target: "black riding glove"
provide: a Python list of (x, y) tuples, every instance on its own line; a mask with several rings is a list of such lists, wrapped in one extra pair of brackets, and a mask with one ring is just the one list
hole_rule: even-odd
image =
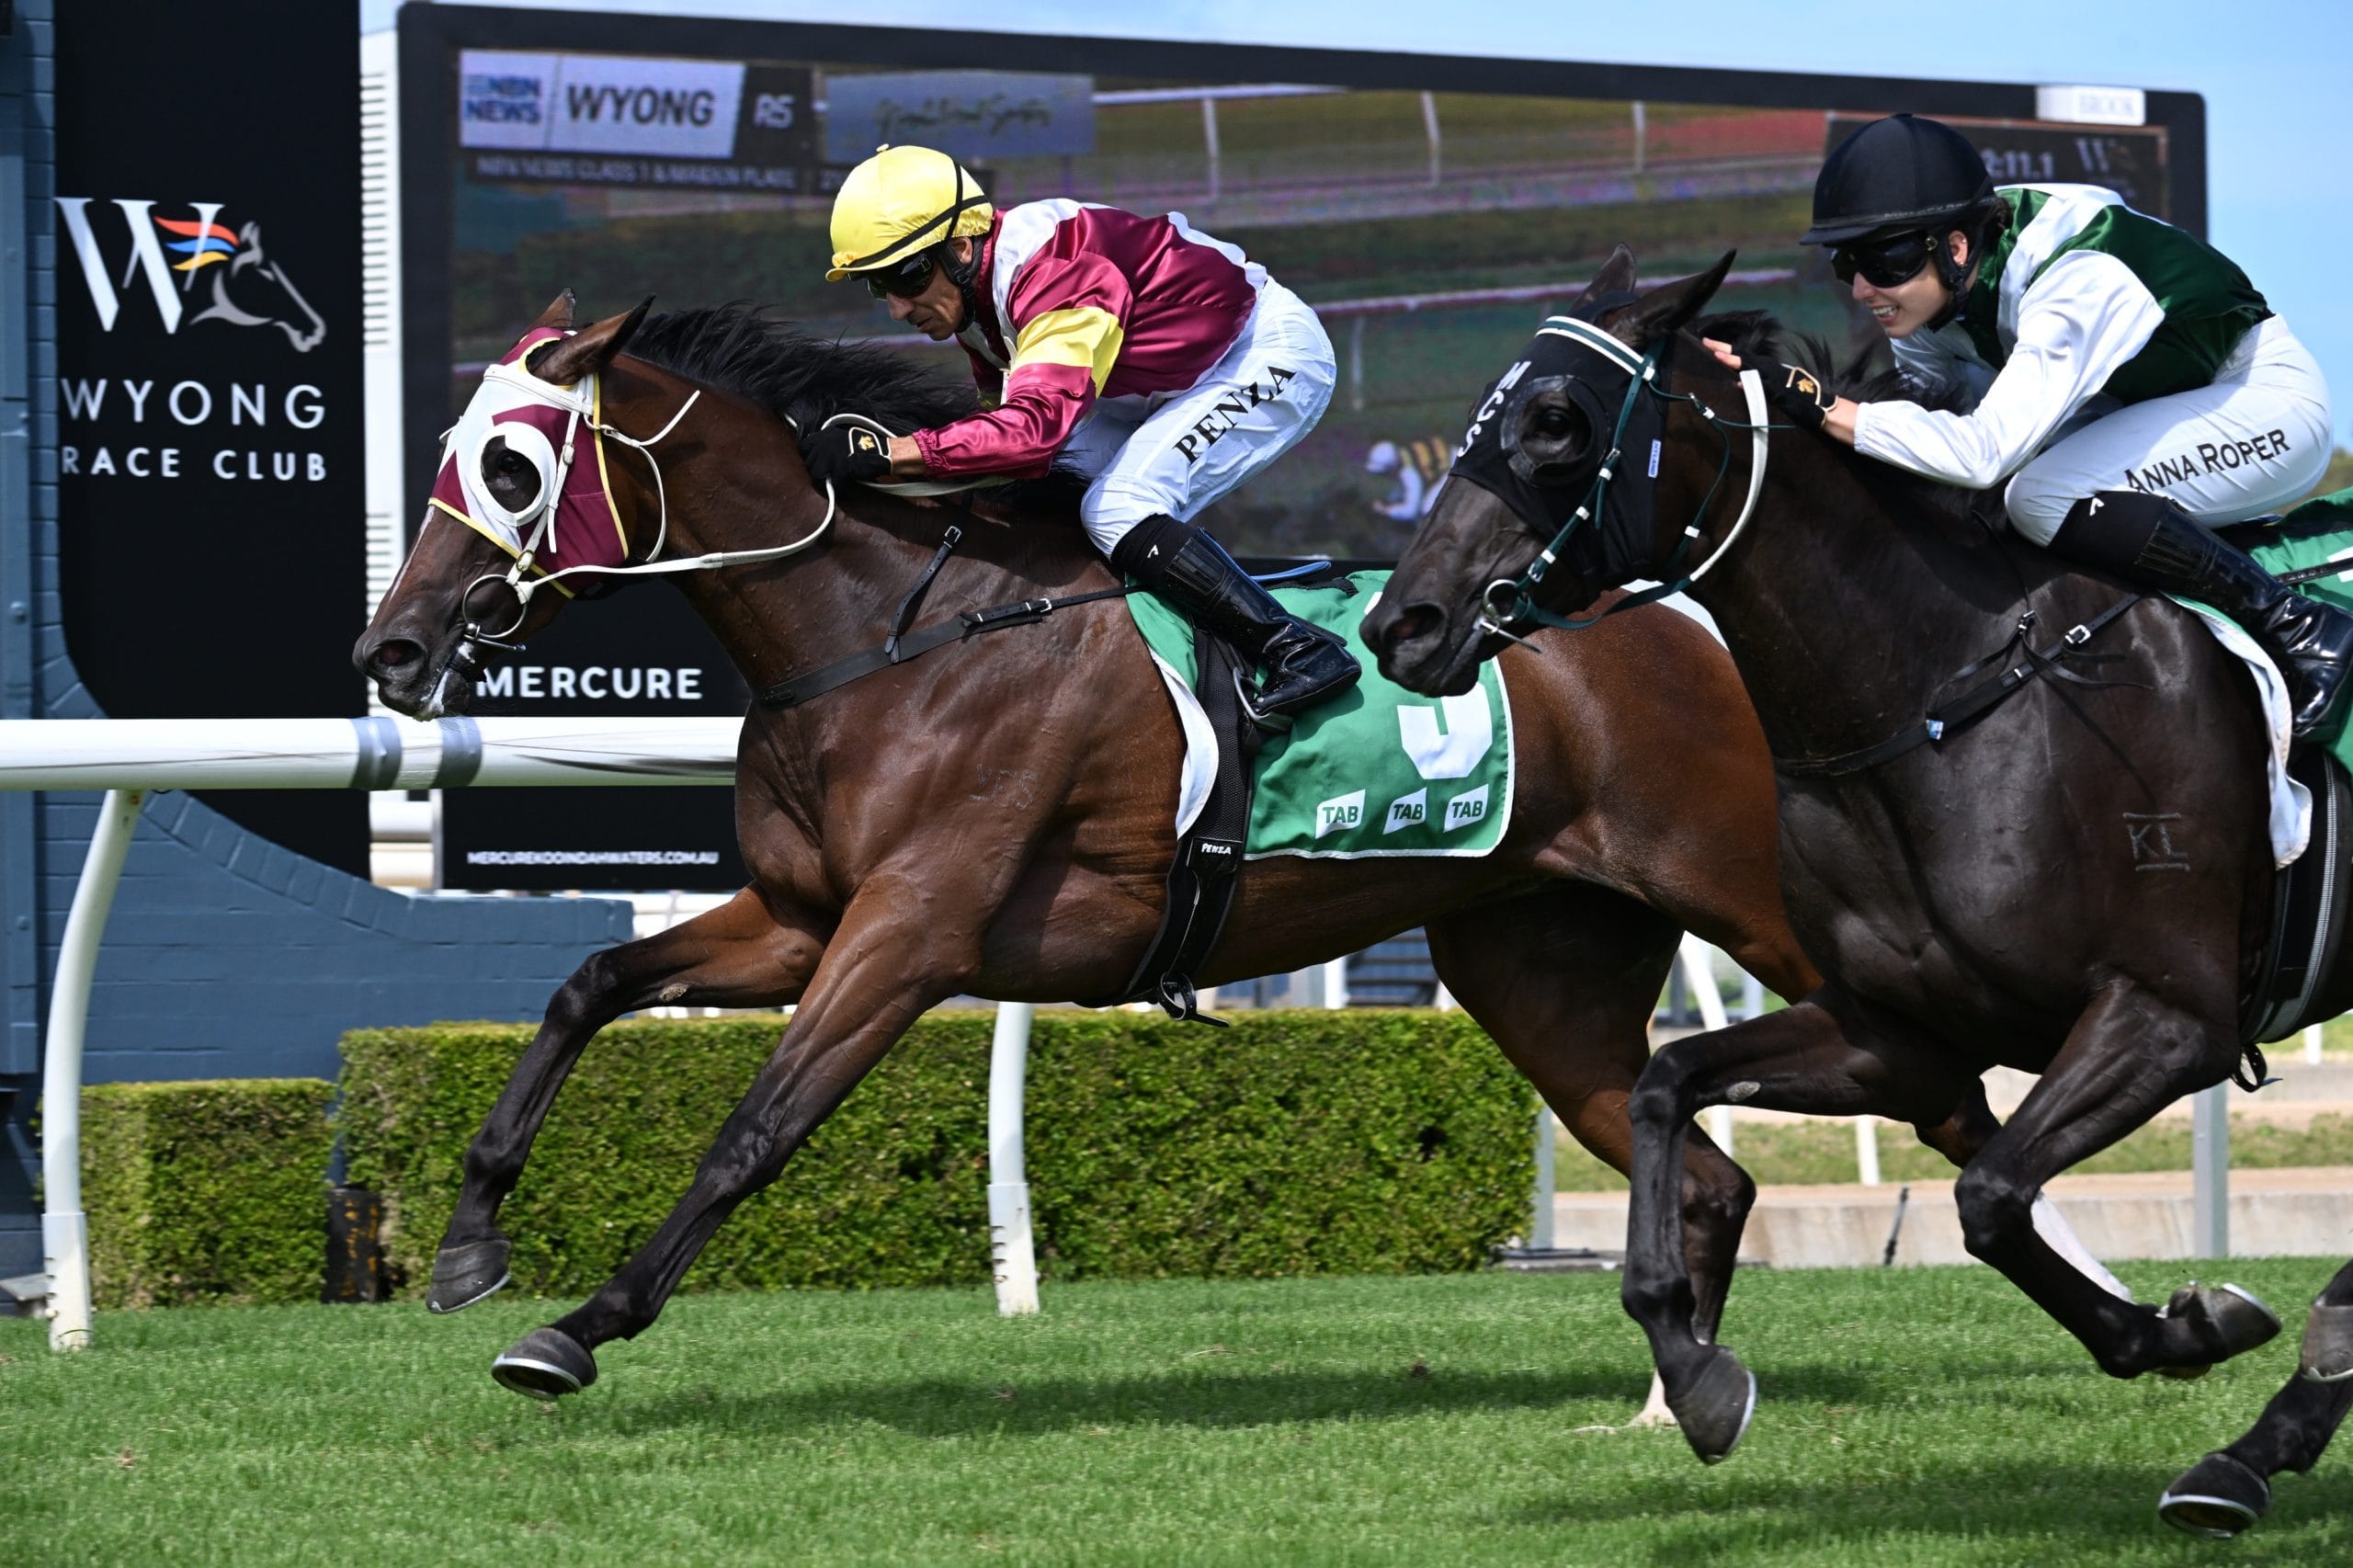
[(891, 467), (886, 438), (872, 430), (857, 425), (840, 425), (821, 429), (804, 447), (804, 460), (813, 483), (878, 483), (888, 478)]
[(1812, 370), (1795, 364), (1766, 362), (1755, 366), (1760, 374), (1765, 398), (1771, 407), (1799, 427), (1817, 432), (1822, 429), (1826, 416), (1837, 401), (1836, 394)]

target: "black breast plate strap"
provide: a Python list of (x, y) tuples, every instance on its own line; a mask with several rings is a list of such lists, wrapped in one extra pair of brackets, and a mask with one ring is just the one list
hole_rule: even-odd
[[(2059, 663), (2080, 653), (2097, 634), (2142, 599), (2138, 594), (2126, 596), (2091, 620), (2075, 626), (2045, 649), (2037, 652), (2026, 641), (2033, 623), (2033, 611), (2027, 612), (2008, 644), (1949, 677), (1946, 685), (1968, 679), (1997, 663), (2002, 666), (1995, 674), (1926, 715), (1922, 722), (1873, 745), (1825, 758), (1775, 758), (1775, 771), (1791, 778), (1839, 777), (1873, 768), (1927, 744), (1939, 742), (2003, 702), (2032, 680), (2044, 675), (2075, 679)], [(2009, 656), (2013, 648), (2021, 655), (2013, 663)]]

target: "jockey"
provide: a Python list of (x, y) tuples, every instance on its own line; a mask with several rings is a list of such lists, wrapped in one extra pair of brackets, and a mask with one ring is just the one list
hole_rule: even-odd
[(1235, 247), (1191, 229), (1181, 213), (1146, 219), (1113, 208), (1053, 199), (996, 210), (966, 170), (945, 153), (915, 146), (884, 147), (846, 176), (832, 210), (830, 281), (858, 276), (895, 319), (965, 349), (983, 395), (983, 412), (879, 444), (870, 433), (837, 426), (818, 436), (805, 452), (813, 479), (862, 482), (990, 475), (1037, 477), (1060, 465), (1088, 479), (1079, 511), (1088, 537), (1119, 572), (1173, 601), (1267, 672), (1254, 708), (1261, 714), (1292, 713), (1342, 692), (1359, 679), (1359, 666), (1336, 637), (1290, 615), (1189, 519), (1286, 451), (1313, 427), (1329, 402), (1336, 374), (1333, 349), (1313, 312)]
[(2290, 686), (2294, 733), (2306, 736), (2324, 723), (2353, 658), (2353, 618), (2294, 593), (2209, 528), (2275, 511), (2310, 492), (2326, 469), (2333, 433), (2328, 391), (2318, 365), (2234, 264), (2187, 233), (2132, 210), (2112, 190), (2074, 184), (1992, 185), (1980, 154), (1959, 131), (1932, 120), (1901, 114), (1865, 126), (1829, 155), (1816, 182), (1813, 223), (1802, 243), (1831, 246), (1833, 270), (1891, 340), (1899, 367), (1917, 381), (1960, 392), (1963, 412), (1937, 412), (1902, 400), (1860, 403), (1829, 395), (1802, 369), (1766, 380), (1779, 411), (1887, 463), (1949, 483), (1984, 489), (2001, 482), (2010, 524), (2030, 540), (2140, 587), (2202, 601), (2239, 621), (2278, 665)]

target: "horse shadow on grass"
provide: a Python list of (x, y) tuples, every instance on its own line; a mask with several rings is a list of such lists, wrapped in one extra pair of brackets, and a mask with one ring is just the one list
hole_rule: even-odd
[[(1971, 1561), (1989, 1564), (2073, 1562), (2194, 1561), (2222, 1547), (2178, 1536), (2156, 1518), (2155, 1503), (2175, 1471), (2145, 1463), (2090, 1459), (2076, 1453), (2036, 1453), (2031, 1435), (2021, 1434), (2021, 1453), (2003, 1461), (1910, 1474), (1893, 1454), (1845, 1474), (1793, 1468), (1782, 1456), (1738, 1454), (1722, 1467), (1644, 1475), (1640, 1491), (1597, 1494), (1565, 1474), (1560, 1494), (1500, 1511), (1502, 1522), (1573, 1530), (1605, 1523), (1643, 1527), (1617, 1533), (1620, 1543), (1640, 1533), (1643, 1544), (1627, 1549), (1620, 1561), (1677, 1568), (1698, 1562), (1776, 1562), (1799, 1555), (1813, 1560), (1901, 1562), (1911, 1550), (1965, 1545)], [(2277, 1476), (2270, 1516), (2226, 1549), (2234, 1568), (2347, 1561), (2341, 1524), (2353, 1507), (2353, 1472), (2324, 1466), (2312, 1476)], [(2181, 1465), (2197, 1457), (2186, 1445)]]
[[(1390, 1370), (1174, 1370), (1164, 1376), (1026, 1378), (1010, 1372), (1003, 1384), (944, 1378), (871, 1383), (821, 1382), (782, 1391), (733, 1392), (707, 1383), (611, 1405), (601, 1424), (616, 1436), (687, 1429), (800, 1431), (847, 1423), (870, 1424), (913, 1437), (1020, 1436), (1122, 1426), (1235, 1428), (1307, 1422), (1371, 1421), (1532, 1409), (1559, 1409), (1571, 1424), (1621, 1424), (1632, 1416), (1645, 1394), (1644, 1374), (1618, 1369), (1501, 1372), (1430, 1369), (1415, 1365)], [(1849, 1400), (1860, 1397), (1869, 1385), (1859, 1377), (1826, 1371), (1814, 1378), (1813, 1398)]]

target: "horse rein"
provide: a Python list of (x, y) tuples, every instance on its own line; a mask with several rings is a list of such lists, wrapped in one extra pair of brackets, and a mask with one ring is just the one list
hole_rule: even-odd
[[(1641, 354), (1597, 324), (1574, 317), (1548, 318), (1537, 334), (1565, 338), (1599, 353), (1631, 377), (1612, 433), (1611, 446), (1589, 484), (1584, 499), (1527, 568), (1515, 577), (1498, 579), (1483, 593), (1478, 630), (1518, 643), (1528, 642), (1510, 628), (1528, 621), (1564, 630), (1582, 630), (1616, 612), (1687, 590), (1714, 568), (1741, 537), (1755, 515), (1769, 460), (1770, 427), (1759, 373), (1744, 368), (1738, 378), (1750, 419), (1745, 424), (1720, 415), (1693, 393), (1666, 392), (1656, 381), (1662, 350), (1671, 338)], [(1594, 616), (1579, 619), (1558, 617), (1536, 603), (1533, 594), (1578, 528), (1600, 518), (1621, 459), (1625, 431), (1640, 399), (1645, 392), (1665, 402), (1688, 402), (1717, 431), (1724, 448), (1717, 476), (1685, 528), (1665, 569), (1671, 577), (1700, 537), (1700, 525), (1730, 464), (1732, 429), (1748, 429), (1752, 437), (1752, 461), (1747, 492), (1738, 517), (1712, 552), (1688, 574), (1631, 594)]]

